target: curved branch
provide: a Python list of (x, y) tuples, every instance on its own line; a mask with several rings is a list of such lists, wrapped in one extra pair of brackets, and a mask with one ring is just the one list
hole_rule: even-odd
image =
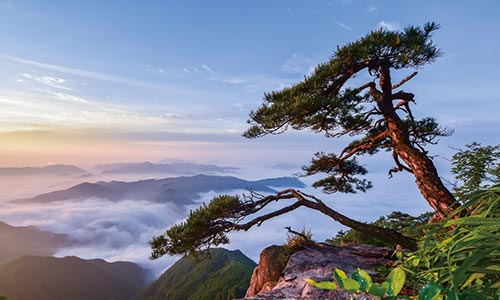
[(386, 130), (376, 135), (366, 139), (360, 141), (359, 144), (346, 147), (339, 156), (339, 160), (346, 160), (356, 154), (360, 152), (367, 151), (380, 147), (379, 143), (389, 136), (389, 132), (390, 131)]
[(246, 231), (248, 230), (255, 225), (260, 226), (264, 221), (292, 211), (304, 205), (303, 203), (299, 202), (295, 202), (294, 204), (261, 216), (257, 217), (250, 221), (244, 224), (234, 224), (233, 228), (229, 230), (229, 231), (233, 229), (236, 230), (242, 230)]
[(401, 86), (405, 83), (410, 80), (419, 73), (415, 71), (415, 72), (405, 78), (400, 82), (398, 84), (392, 85), (392, 88), (393, 90)]
[[(325, 204), (318, 198), (293, 189), (282, 191), (282, 195), (268, 196), (275, 200), (279, 200), (281, 196), (289, 199), (292, 197), (296, 198), (298, 201), (292, 205), (286, 207), (271, 213), (258, 217), (247, 223), (242, 225), (238, 225), (235, 229), (240, 230), (239, 226), (241, 226), (243, 230), (247, 230), (251, 227), (257, 224), (259, 225), (263, 222), (275, 216), (289, 212), (299, 207), (304, 206), (318, 211), (330, 217), (336, 221), (348, 227), (367, 234), (371, 234), (375, 235), (381, 239), (394, 243), (399, 244), (403, 247), (411, 250), (415, 250), (417, 245), (415, 240), (407, 237), (395, 231), (389, 229), (363, 223), (350, 218), (332, 209)], [(306, 198), (312, 199), (312, 201), (307, 199)]]
[[(303, 202), (303, 205), (312, 209), (319, 211), (335, 220), (343, 225), (363, 233), (376, 235), (378, 238), (401, 245), (403, 247), (414, 251), (417, 247), (416, 241), (403, 235), (396, 231), (360, 222), (352, 219), (332, 209), (326, 205), (319, 199), (313, 196), (303, 193), (299, 191), (295, 191), (295, 194), (300, 201)], [(305, 199), (306, 196), (314, 200), (314, 202)]]
[(392, 155), (395, 163), (396, 165), (396, 167), (390, 169), (388, 174), (390, 178), (392, 178), (392, 174), (395, 173), (402, 171), (404, 171), (403, 170), (413, 174), (413, 171), (408, 167), (404, 165), (400, 162), (398, 154), (394, 151), (393, 151)]

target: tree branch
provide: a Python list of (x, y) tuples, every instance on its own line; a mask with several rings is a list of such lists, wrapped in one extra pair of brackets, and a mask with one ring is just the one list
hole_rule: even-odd
[(329, 207), (316, 197), (293, 189), (288, 189), (264, 198), (265, 202), (277, 201), (281, 199), (287, 199), (296, 198), (298, 201), (291, 205), (267, 214), (258, 217), (244, 224), (236, 224), (232, 229), (239, 230), (247, 230), (256, 225), (258, 226), (267, 220), (291, 211), (303, 206), (316, 210), (330, 217), (336, 221), (346, 226), (361, 232), (375, 235), (380, 238), (400, 245), (411, 250), (416, 250), (416, 241), (397, 232), (389, 229), (366, 224), (352, 219), (334, 210)]
[(405, 166), (400, 162), (398, 154), (394, 151), (393, 151), (392, 155), (395, 163), (396, 165), (396, 167), (390, 169), (388, 174), (390, 178), (392, 178), (392, 174), (395, 173), (402, 171), (404, 171), (403, 170), (413, 174), (413, 172), (409, 167)]
[[(380, 146), (380, 144), (379, 143), (389, 136), (389, 131), (385, 130), (376, 135), (371, 137), (367, 139), (362, 140), (358, 145), (351, 147), (349, 146), (344, 149), (339, 156), (339, 160), (345, 160), (362, 151), (367, 151)], [(346, 150), (350, 150), (347, 153)]]
[(402, 81), (395, 85), (392, 85), (392, 88), (393, 90), (401, 86), (405, 83), (410, 80), (419, 73), (415, 71), (415, 72), (410, 75), (402, 80)]
[(414, 101), (414, 95), (415, 94), (402, 91), (398, 91), (397, 93), (392, 94), (391, 99), (392, 100), (404, 100), (408, 102), (410, 102)]
[(248, 230), (255, 225), (260, 226), (264, 221), (292, 211), (304, 205), (302, 203), (298, 201), (291, 205), (272, 212), (258, 217), (246, 223), (242, 224), (234, 224), (233, 230), (243, 230), (247, 231)]

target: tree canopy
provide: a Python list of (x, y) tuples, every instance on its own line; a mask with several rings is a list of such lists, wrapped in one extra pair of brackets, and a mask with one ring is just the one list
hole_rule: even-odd
[[(321, 187), (325, 193), (353, 193), (369, 189), (373, 184), (363, 177), (367, 172), (366, 168), (357, 161), (359, 156), (375, 154), (381, 150), (391, 152), (395, 166), (389, 170), (389, 176), (396, 172), (405, 171), (413, 174), (417, 185), (422, 194), (440, 219), (459, 206), (453, 195), (443, 184), (432, 161), (424, 147), (428, 144), (436, 143), (439, 137), (449, 135), (451, 131), (441, 128), (435, 120), (429, 117), (420, 119), (414, 117), (411, 106), (416, 100), (414, 94), (399, 88), (418, 74), (414, 71), (396, 83), (392, 82), (391, 72), (418, 68), (434, 61), (442, 54), (431, 39), (432, 33), (440, 27), (432, 22), (420, 27), (410, 26), (399, 32), (380, 29), (369, 33), (358, 40), (338, 48), (328, 62), (318, 65), (312, 74), (293, 86), (265, 94), (263, 104), (256, 110), (250, 113), (250, 127), (243, 135), (248, 138), (256, 138), (271, 134), (281, 134), (289, 129), (306, 130), (324, 134), (326, 138), (351, 137), (351, 141), (339, 153), (327, 152), (317, 152), (309, 165), (304, 167), (305, 175), (324, 173), (325, 177), (314, 183), (314, 187)], [(192, 212), (185, 222), (170, 228), (166, 235), (155, 238), (152, 242), (153, 258), (168, 253), (183, 253), (209, 246), (227, 242), (226, 233), (232, 230), (246, 230), (267, 220), (303, 206), (320, 211), (345, 225), (358, 230), (392, 239), (410, 248), (415, 245), (414, 241), (387, 229), (370, 226), (351, 219), (333, 210), (316, 197), (293, 190), (287, 190), (271, 196), (252, 196), (243, 200), (237, 197), (215, 198), (213, 202)], [(271, 213), (257, 216), (269, 202), (293, 199), (297, 201)], [(352, 86), (350, 79), (364, 73), (373, 79), (358, 86)], [(249, 221), (249, 216), (256, 216)]]
[[(311, 164), (304, 168), (307, 175), (326, 173), (326, 177), (316, 182), (313, 186), (322, 188), (325, 193), (367, 191), (373, 184), (360, 176), (367, 174), (366, 168), (358, 163), (357, 157), (364, 155), (372, 155), (381, 150), (391, 151), (396, 165), (388, 173), (407, 171), (414, 174), (418, 186), (422, 194), (440, 217), (444, 216), (450, 208), (457, 207), (456, 200), (443, 184), (425, 148), (426, 144), (435, 143), (438, 137), (450, 134), (450, 130), (442, 129), (433, 118), (415, 119), (410, 105), (416, 101), (414, 94), (397, 89), (418, 74), (413, 72), (399, 82), (394, 84), (391, 77), (391, 70), (396, 70), (420, 67), (432, 62), (442, 54), (432, 41), (431, 34), (440, 27), (434, 23), (428, 23), (421, 27), (409, 26), (401, 32), (379, 30), (371, 32), (359, 40), (338, 48), (329, 61), (317, 66), (313, 74), (289, 88), (265, 94), (264, 103), (260, 108), (250, 114), (252, 126), (244, 133), (245, 137), (254, 138), (269, 134), (279, 134), (290, 128), (299, 130), (306, 129), (323, 134), (328, 138), (347, 136), (353, 137), (351, 142), (339, 154), (335, 153), (318, 152), (312, 160)], [(364, 70), (373, 80), (359, 86), (348, 86), (348, 80), (360, 74)]]

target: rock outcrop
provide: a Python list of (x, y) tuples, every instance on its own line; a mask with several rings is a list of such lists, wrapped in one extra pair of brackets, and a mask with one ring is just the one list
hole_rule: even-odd
[(250, 285), (246, 293), (245, 297), (249, 297), (261, 293), (270, 291), (277, 283), (284, 268), (285, 268), (287, 261), (287, 257), (285, 257), (285, 247), (283, 246), (272, 245), (272, 246), (265, 248), (260, 255), (259, 265), (255, 267), (251, 279)]
[[(254, 271), (250, 286), (244, 299), (249, 300), (285, 299), (293, 300), (298, 299), (350, 299), (349, 293), (341, 290), (335, 291), (327, 291), (316, 288), (306, 283), (305, 279), (310, 278), (317, 281), (331, 280), (334, 269), (339, 268), (343, 270), (349, 275), (358, 267), (365, 270), (374, 275), (372, 267), (391, 264), (392, 249), (365, 245), (349, 245), (340, 247), (323, 244), (315, 244), (292, 253), (286, 265), (280, 272), (280, 276), (275, 285), (271, 287), (272, 283), (276, 281), (275, 276), (278, 271), (276, 263), (282, 252), (277, 253), (279, 246), (274, 246), (267, 248), (262, 252), (258, 266)], [(365, 293), (354, 295), (354, 299), (376, 299)], [(266, 277), (267, 273), (271, 277)]]

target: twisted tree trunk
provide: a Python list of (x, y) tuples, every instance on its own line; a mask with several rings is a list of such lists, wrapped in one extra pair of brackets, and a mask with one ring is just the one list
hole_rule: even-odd
[(413, 100), (413, 94), (401, 92), (394, 94), (392, 92), (393, 88), (389, 68), (382, 66), (380, 69), (380, 79), (379, 84), (382, 89), (382, 93), (377, 102), (378, 107), (382, 113), (387, 123), (389, 134), (393, 144), (395, 155), (401, 158), (415, 177), (416, 184), (422, 195), (441, 219), (460, 206), (459, 202), (455, 198), (449, 190), (444, 186), (432, 161), (427, 155), (410, 143), (410, 135), (408, 129), (396, 112), (392, 102), (396, 100), (404, 101), (408, 102)]

